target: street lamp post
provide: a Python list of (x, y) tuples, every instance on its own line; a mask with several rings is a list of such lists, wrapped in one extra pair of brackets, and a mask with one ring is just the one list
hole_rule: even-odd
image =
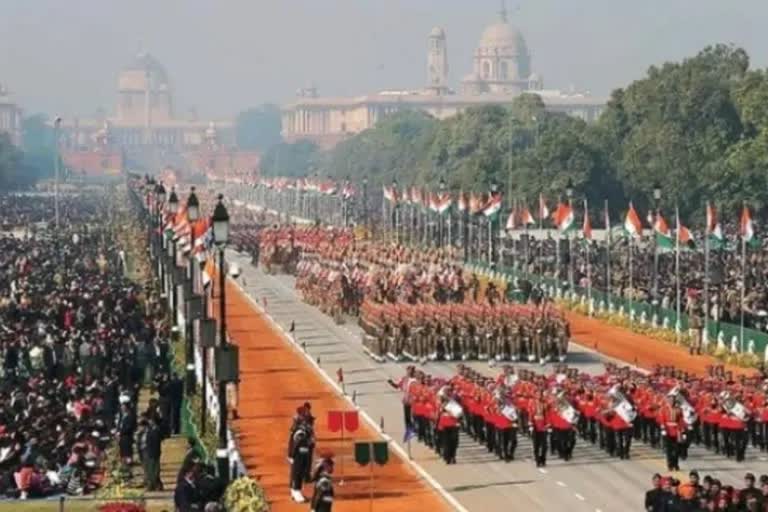
[(362, 183), (362, 222), (367, 231), (368, 225), (368, 207), (367, 192), (368, 180), (365, 176)]
[[(438, 212), (438, 220), (440, 224), (439, 233), (439, 245), (441, 248), (445, 246), (445, 231), (444, 233), (445, 222), (442, 218), (442, 212)], [(446, 187), (446, 182), (442, 176), (439, 181), (439, 199), (438, 203), (442, 206), (442, 201), (444, 200)], [(450, 223), (450, 216), (449, 221)]]
[[(191, 307), (188, 307), (185, 316), (185, 327), (186, 365), (186, 387), (188, 396), (194, 394), (195, 388), (195, 370), (193, 320), (192, 316), (193, 312)], [(185, 302), (191, 306), (194, 295), (195, 257), (193, 252), (188, 259), (187, 278), (187, 282), (184, 289), (185, 295)], [(191, 190), (187, 200), (187, 217), (191, 227), (199, 220), (199, 201), (195, 193), (195, 187), (191, 187)], [(203, 402), (205, 402), (205, 396), (203, 393)]]
[(398, 215), (398, 208), (399, 204), (397, 195), (398, 193), (398, 183), (395, 177), (392, 182), (392, 192), (395, 196), (395, 199), (392, 204), (392, 220), (391, 220), (396, 242), (399, 244), (400, 240), (399, 236)]
[[(225, 249), (229, 235), (229, 216), (226, 208), (223, 203), (223, 195), (218, 195), (218, 202), (213, 211), (212, 221), (214, 241), (219, 250), (220, 312), (219, 326), (220, 330), (220, 347), (223, 352), (227, 347), (226, 316), (226, 285), (225, 262)], [(226, 483), (229, 479), (229, 467), (227, 427), (226, 381), (218, 374), (218, 394), (219, 412), (217, 460), (219, 475)]]
[[(169, 277), (170, 287), (170, 295), (172, 310), (172, 326), (176, 326), (178, 319), (178, 303), (176, 275), (177, 264), (176, 243), (173, 232), (170, 236), (170, 273)], [(168, 211), (175, 224), (175, 216), (178, 212), (179, 204), (179, 200), (174, 188), (172, 188), (168, 201)]]
[(158, 182), (155, 189), (156, 205), (156, 222), (157, 230), (155, 234), (157, 259), (158, 265), (158, 271), (161, 285), (165, 286), (164, 275), (163, 254), (162, 250), (163, 248), (162, 217), (164, 205), (166, 197), (166, 191), (162, 183), (163, 182)]
[(658, 315), (660, 306), (659, 297), (658, 281), (659, 265), (659, 261), (658, 240), (656, 234), (656, 224), (658, 223), (661, 214), (660, 209), (660, 203), (662, 195), (661, 185), (656, 181), (653, 186), (654, 210), (655, 213), (653, 218), (654, 224), (652, 227), (653, 237), (654, 258), (653, 261), (653, 283), (652, 292), (654, 312), (654, 322), (658, 321)]
[[(495, 263), (494, 258), (495, 253), (494, 250), (494, 242), (493, 235), (494, 231), (493, 226), (494, 225), (493, 216), (488, 217), (488, 264), (491, 268)], [(498, 189), (498, 184), (495, 180), (490, 183), (491, 198), (495, 198), (499, 194)]]
[(57, 117), (54, 122), (54, 195), (55, 217), (55, 226), (57, 229), (57, 233), (60, 223), (59, 200), (60, 161), (59, 148), (60, 126), (62, 121), (61, 117)]

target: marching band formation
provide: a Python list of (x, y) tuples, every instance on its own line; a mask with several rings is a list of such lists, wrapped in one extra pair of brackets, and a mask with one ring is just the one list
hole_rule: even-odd
[(460, 363), (457, 375), (449, 379), (435, 378), (411, 366), (400, 382), (389, 381), (391, 385), (402, 391), (406, 430), (439, 453), (448, 464), (455, 464), (459, 429), (503, 460), (514, 460), (519, 434), (532, 438), (534, 460), (538, 466), (545, 466), (548, 451), (567, 461), (571, 459), (577, 439), (598, 446), (614, 458), (629, 459), (633, 440), (664, 451), (669, 471), (679, 470), (679, 461), (687, 459), (689, 446), (694, 444), (742, 462), (749, 444), (762, 451), (768, 450), (768, 387), (759, 379), (741, 378), (735, 381), (719, 367), (713, 367), (706, 378), (694, 378), (670, 368), (658, 368), (650, 375), (608, 364), (603, 375), (591, 376), (558, 364), (551, 375), (544, 375), (506, 365), (496, 378), (487, 377)]

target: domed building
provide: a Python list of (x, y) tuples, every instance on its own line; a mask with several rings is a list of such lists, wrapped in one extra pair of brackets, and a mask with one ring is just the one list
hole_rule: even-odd
[[(117, 98), (113, 116), (104, 115), (89, 119), (64, 119), (61, 124), (63, 157), (67, 165), (77, 173), (81, 170), (87, 174), (115, 174), (124, 166), (150, 171), (168, 166), (185, 171), (214, 173), (223, 173), (227, 168), (239, 165), (252, 171), (259, 156), (235, 149), (234, 123), (230, 120), (211, 121), (199, 119), (192, 109), (181, 115), (175, 109), (173, 91), (166, 68), (150, 53), (140, 52), (120, 70), (117, 77)], [(108, 137), (104, 136), (104, 128), (108, 127)]]
[(462, 82), (462, 93), (471, 95), (487, 93), (510, 94), (519, 94), (529, 89), (529, 84), (531, 57), (522, 34), (508, 23), (506, 8), (502, 10), (499, 14), (499, 19), (485, 29), (473, 57), (473, 71)]
[(469, 108), (487, 105), (508, 105), (514, 97), (527, 92), (539, 95), (548, 110), (565, 113), (591, 122), (598, 118), (607, 100), (593, 97), (586, 93), (565, 92), (558, 90), (545, 90), (541, 76), (532, 72), (531, 55), (523, 35), (509, 23), (507, 10), (503, 7), (496, 19), (483, 32), (473, 56), (471, 72), (461, 81), (459, 95), (452, 90), (448, 82), (448, 56), (446, 31), (440, 27), (432, 28), (427, 39), (427, 84), (420, 90), (390, 90), (354, 97), (321, 97), (313, 87), (311, 95), (301, 94), (292, 102), (282, 107), (283, 136), (287, 141), (310, 140), (327, 149), (348, 137), (372, 127), (383, 118), (401, 110), (422, 110), (439, 119), (444, 119), (460, 113)]

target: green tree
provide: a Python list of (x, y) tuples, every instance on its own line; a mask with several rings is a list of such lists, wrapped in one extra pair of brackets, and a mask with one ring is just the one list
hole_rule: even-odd
[(271, 104), (265, 104), (258, 107), (249, 109), (239, 113), (236, 119), (235, 125), (237, 145), (242, 149), (263, 151), (282, 141), (281, 134), (281, 114), (278, 106)]
[(319, 149), (314, 143), (304, 140), (293, 143), (279, 143), (269, 148), (262, 158), (260, 164), (261, 173), (266, 176), (278, 176), (303, 177), (308, 175), (318, 168), (318, 164), (320, 160)]

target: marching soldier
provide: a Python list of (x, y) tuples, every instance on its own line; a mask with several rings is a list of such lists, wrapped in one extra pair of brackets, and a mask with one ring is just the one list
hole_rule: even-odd
[(547, 407), (544, 391), (540, 391), (538, 397), (531, 403), (529, 417), (530, 415), (530, 428), (533, 439), (533, 445), (534, 457), (537, 467), (542, 467), (546, 466), (547, 445), (547, 438), (550, 427), (548, 420)]
[(661, 413), (659, 421), (663, 438), (668, 470), (671, 471), (679, 471), (679, 444), (683, 439), (685, 428), (682, 412), (671, 397), (670, 403)]
[(437, 421), (437, 434), (439, 441), (441, 455), (447, 464), (456, 464), (456, 455), (459, 442), (458, 425), (458, 419), (447, 409), (450, 399), (448, 396), (444, 395), (439, 398)]

